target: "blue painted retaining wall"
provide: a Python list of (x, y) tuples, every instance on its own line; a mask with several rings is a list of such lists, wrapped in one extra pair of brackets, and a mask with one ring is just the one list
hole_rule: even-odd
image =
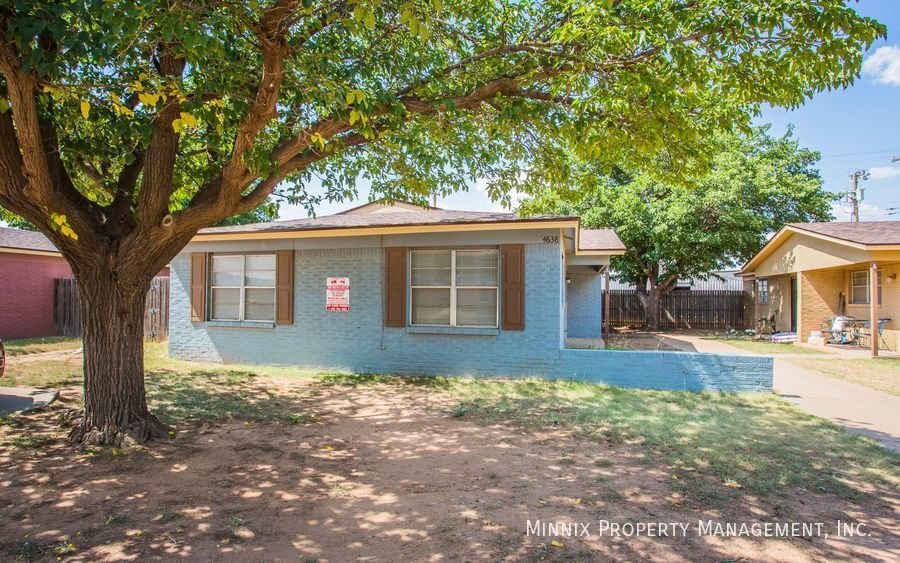
[[(221, 242), (190, 245), (171, 262), (169, 349), (172, 357), (219, 362), (297, 365), (305, 368), (406, 375), (466, 375), (480, 377), (523, 377), (568, 378), (641, 388), (685, 390), (772, 390), (772, 362), (770, 358), (684, 353), (631, 352), (563, 349), (565, 283), (562, 250), (558, 245), (542, 243), (542, 237), (558, 232), (537, 230), (472, 233)], [(416, 247), (491, 245), (514, 242), (525, 243), (525, 330), (428, 328), (421, 327), (387, 328), (383, 326), (384, 246)], [(243, 325), (239, 323), (190, 322), (190, 252), (245, 251), (291, 249), (295, 250), (294, 325)], [(325, 311), (325, 278), (333, 276), (349, 276), (351, 288), (350, 312)], [(582, 319), (569, 313), (569, 322), (581, 327)], [(583, 325), (596, 320), (585, 314)], [(596, 311), (599, 318), (599, 288)]]
[(772, 391), (773, 361), (772, 357), (708, 354), (702, 353), (565, 349), (560, 351), (559, 377), (626, 387), (666, 390), (702, 391), (706, 390), (729, 391)]

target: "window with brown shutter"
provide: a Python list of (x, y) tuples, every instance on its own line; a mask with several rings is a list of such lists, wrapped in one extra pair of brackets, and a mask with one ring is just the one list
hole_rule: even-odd
[(506, 330), (524, 330), (525, 320), (525, 301), (524, 244), (519, 244), (501, 245), (502, 293), (502, 328)]
[(402, 247), (385, 248), (385, 289), (384, 322), (385, 327), (406, 327), (406, 271), (407, 249)]
[(276, 316), (276, 324), (285, 325), (293, 324), (293, 270), (294, 250), (278, 250), (276, 253), (276, 296), (275, 300)]
[(206, 279), (207, 253), (198, 252), (190, 254), (191, 264), (191, 280), (190, 284), (191, 318), (191, 322), (202, 322), (206, 320)]

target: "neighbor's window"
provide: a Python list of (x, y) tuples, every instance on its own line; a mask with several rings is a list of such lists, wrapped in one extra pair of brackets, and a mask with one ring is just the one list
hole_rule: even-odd
[[(870, 304), (870, 293), (869, 270), (858, 270), (851, 272), (851, 281), (850, 304)], [(878, 303), (882, 304), (882, 274), (881, 270), (877, 270), (878, 297)]]
[(498, 268), (499, 252), (495, 249), (467, 250), (419, 250), (411, 252), (411, 325), (478, 327), (498, 327)]
[(769, 294), (768, 279), (762, 279), (757, 281), (758, 287), (758, 299), (759, 303), (764, 304), (768, 303), (769, 298)]
[(249, 254), (245, 255), (213, 254), (211, 258), (210, 303), (209, 315), (211, 320), (266, 321), (273, 321), (275, 317), (275, 286), (276, 260), (274, 254)]

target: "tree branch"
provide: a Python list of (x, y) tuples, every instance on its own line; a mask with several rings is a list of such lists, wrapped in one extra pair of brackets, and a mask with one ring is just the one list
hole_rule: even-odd
[[(154, 130), (143, 161), (144, 173), (138, 201), (141, 223), (157, 226), (168, 213), (168, 202), (175, 188), (172, 180), (176, 162), (179, 138), (172, 125), (175, 120), (179, 118), (182, 106), (176, 97), (171, 97), (164, 107), (157, 115), (154, 121)], [(164, 76), (179, 76), (183, 73), (186, 62), (170, 53), (167, 46), (161, 46), (158, 62), (160, 74)]]
[[(24, 189), (26, 193), (43, 207), (48, 207), (53, 199), (53, 184), (46, 152), (42, 139), (35, 93), (35, 80), (33, 76), (24, 72), (13, 46), (4, 40), (0, 39), (0, 72), (4, 75), (11, 104), (11, 111), (15, 129), (14, 138), (18, 140), (22, 154), (22, 166), (27, 184)], [(0, 34), (0, 38), (6, 36), (5, 27)]]

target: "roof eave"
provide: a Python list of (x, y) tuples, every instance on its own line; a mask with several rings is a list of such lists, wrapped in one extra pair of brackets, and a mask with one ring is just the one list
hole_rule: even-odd
[(31, 249), (11, 247), (0, 247), (0, 253), (26, 254), (31, 255), (46, 256), (61, 257), (62, 255), (59, 251), (45, 250)]
[(435, 232), (462, 232), (484, 230), (510, 230), (552, 228), (579, 228), (579, 218), (553, 217), (549, 218), (520, 219), (505, 221), (486, 221), (399, 225), (328, 227), (309, 229), (292, 229), (257, 231), (240, 231), (199, 233), (193, 237), (192, 242), (229, 240), (275, 239), (284, 238), (318, 238), (394, 234), (411, 234)]

